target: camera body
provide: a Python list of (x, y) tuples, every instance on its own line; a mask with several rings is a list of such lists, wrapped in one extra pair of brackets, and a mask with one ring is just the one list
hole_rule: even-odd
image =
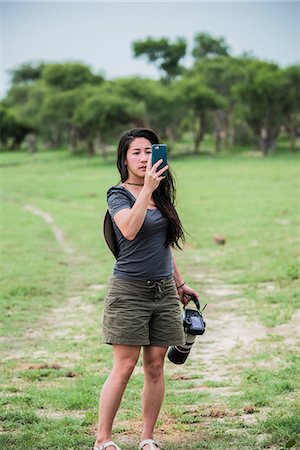
[(201, 311), (189, 309), (184, 309), (183, 318), (183, 325), (185, 333), (195, 336), (204, 334), (205, 330), (206, 324), (200, 312)]

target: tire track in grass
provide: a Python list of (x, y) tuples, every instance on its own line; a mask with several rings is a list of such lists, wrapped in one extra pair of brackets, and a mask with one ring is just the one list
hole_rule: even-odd
[(55, 223), (53, 216), (49, 213), (41, 210), (33, 205), (28, 205), (28, 204), (23, 207), (24, 210), (28, 211), (37, 216), (42, 218), (50, 227), (54, 235), (56, 240), (60, 245), (63, 251), (64, 252), (69, 255), (74, 254), (75, 250), (74, 248), (69, 245), (66, 241), (63, 230), (58, 227)]
[[(3, 352), (3, 356), (2, 361), (23, 359), (31, 361), (34, 359), (39, 359), (44, 362), (54, 358), (62, 360), (65, 366), (72, 365), (82, 357), (79, 353), (69, 351), (64, 354), (57, 351), (53, 355), (53, 351), (47, 349), (47, 343), (56, 342), (54, 341), (67, 338), (75, 342), (84, 341), (87, 337), (85, 332), (94, 322), (96, 325), (97, 311), (97, 306), (84, 301), (80, 292), (83, 288), (76, 279), (77, 271), (81, 264), (87, 261), (85, 256), (79, 253), (74, 246), (69, 244), (62, 229), (58, 227), (53, 216), (48, 212), (42, 210), (30, 204), (25, 204), (23, 209), (43, 219), (51, 229), (55, 239), (59, 244), (62, 251), (67, 257), (67, 265), (71, 267), (70, 273), (71, 275), (67, 281), (66, 292), (66, 299), (62, 304), (53, 308), (30, 327), (26, 329), (22, 338), (5, 338), (7, 343), (7, 350)], [(96, 293), (105, 286), (100, 285), (93, 285), (89, 288)], [(45, 346), (41, 345), (41, 341), (45, 341)], [(80, 328), (80, 334), (75, 330)], [(85, 295), (87, 287), (83, 293)]]

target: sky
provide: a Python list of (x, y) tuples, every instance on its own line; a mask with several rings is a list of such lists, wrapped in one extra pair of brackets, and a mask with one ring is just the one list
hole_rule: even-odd
[[(218, 2), (214, 1), (206, 2), (198, 1), (190, 2), (158, 1), (108, 2), (31, 2), (21, 1), (17, 2), (0, 0), (0, 25), (1, 29), (0, 68), (0, 96), (4, 96), (10, 85), (10, 76), (9, 71), (26, 62), (50, 62), (79, 61), (90, 66), (94, 73), (101, 73), (108, 79), (134, 75), (138, 75), (158, 78), (158, 71), (143, 58), (133, 58), (132, 42), (150, 37), (168, 37), (172, 42), (178, 37), (185, 37), (188, 42), (188, 52), (192, 51), (194, 35), (199, 32), (207, 32), (216, 37), (224, 37), (229, 45), (233, 56), (237, 56), (246, 51), (263, 60), (275, 62), (283, 67), (300, 62), (300, 2), (294, 1), (273, 2), (269, 1), (236, 2), (230, 1)], [(192, 62), (191, 55), (182, 61), (187, 68)]]

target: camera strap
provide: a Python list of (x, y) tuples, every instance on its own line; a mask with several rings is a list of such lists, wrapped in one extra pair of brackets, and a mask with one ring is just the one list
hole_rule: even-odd
[[(190, 298), (194, 303), (199, 313), (202, 314), (203, 310), (206, 308), (207, 304), (206, 303), (202, 309), (201, 311), (200, 308), (200, 303), (198, 299), (193, 295), (190, 295)], [(185, 310), (185, 309), (187, 305), (184, 305), (183, 309)]]

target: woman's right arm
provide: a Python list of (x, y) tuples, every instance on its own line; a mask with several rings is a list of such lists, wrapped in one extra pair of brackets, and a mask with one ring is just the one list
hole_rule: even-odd
[(158, 186), (161, 180), (165, 178), (161, 176), (168, 166), (164, 166), (163, 168), (156, 172), (157, 167), (159, 166), (162, 160), (157, 161), (151, 168), (151, 159), (150, 157), (147, 163), (147, 168), (145, 176), (144, 185), (135, 203), (131, 209), (127, 208), (121, 210), (114, 215), (114, 220), (122, 235), (128, 240), (133, 240), (141, 228), (145, 219), (147, 208), (153, 192)]

